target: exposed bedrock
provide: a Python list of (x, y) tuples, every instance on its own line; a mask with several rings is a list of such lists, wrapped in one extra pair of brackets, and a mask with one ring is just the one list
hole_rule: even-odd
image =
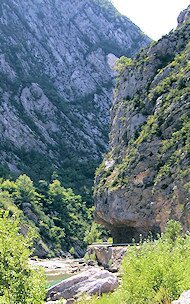
[(109, 117), (116, 74), (113, 67), (117, 58), (123, 55), (131, 57), (143, 47), (149, 44), (151, 40), (136, 26), (126, 17), (121, 15), (108, 0), (55, 0), (1, 0), (0, 5), (0, 130), (0, 163), (16, 175), (23, 172), (29, 175), (33, 180), (48, 179), (55, 170), (64, 180), (65, 186), (70, 187), (83, 194), (92, 186), (94, 171), (102, 159), (102, 155), (107, 149), (108, 143)]
[(189, 44), (190, 34), (190, 22), (188, 18), (190, 7), (180, 15), (177, 29), (142, 51), (137, 55), (132, 62), (126, 63), (126, 67), (121, 69), (120, 78), (115, 93), (114, 104), (112, 108), (112, 124), (110, 138), (109, 150), (96, 174), (95, 187), (95, 220), (111, 230), (115, 243), (131, 242), (134, 237), (138, 241), (141, 233), (145, 238), (151, 230), (153, 236), (163, 230), (168, 220), (173, 219), (181, 221), (185, 230), (190, 229), (190, 120), (190, 48)]

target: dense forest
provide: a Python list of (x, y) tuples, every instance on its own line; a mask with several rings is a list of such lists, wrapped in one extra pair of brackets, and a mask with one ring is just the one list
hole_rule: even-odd
[(38, 239), (36, 245), (36, 254), (40, 256), (49, 256), (60, 255), (71, 250), (73, 253), (73, 247), (80, 252), (85, 246), (84, 238), (87, 231), (89, 231), (92, 218), (92, 209), (86, 207), (86, 203), (82, 201), (81, 196), (75, 195), (72, 189), (63, 187), (58, 179), (53, 179), (49, 185), (45, 180), (40, 180), (37, 187), (35, 187), (32, 180), (26, 175), (21, 175), (14, 181), (10, 179), (0, 179), (0, 208), (4, 210), (8, 210), (10, 214), (16, 214), (19, 216), (21, 223), (21, 230), (24, 234), (30, 226), (34, 228), (38, 236)]

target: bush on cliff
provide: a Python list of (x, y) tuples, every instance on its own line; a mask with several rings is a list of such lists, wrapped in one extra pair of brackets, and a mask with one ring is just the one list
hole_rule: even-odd
[(95, 297), (85, 303), (94, 304), (114, 304), (112, 303), (127, 304), (170, 304), (173, 300), (177, 299), (184, 290), (190, 289), (190, 234), (185, 235), (182, 231), (181, 226), (179, 223), (172, 220), (168, 224), (165, 233), (155, 241), (148, 240), (137, 246), (130, 247), (123, 261), (122, 268), (122, 283), (118, 290), (112, 294), (104, 295), (99, 299)]
[(43, 273), (38, 269), (32, 269), (29, 265), (28, 260), (31, 254), (31, 249), (33, 236), (33, 232), (29, 230), (26, 236), (21, 235), (19, 231), (20, 229), (19, 221), (15, 216), (11, 217), (9, 216), (8, 212), (2, 213), (1, 211), (0, 216), (0, 304), (8, 304), (6, 303), (14, 304), (37, 304), (44, 303), (45, 291), (45, 279)]

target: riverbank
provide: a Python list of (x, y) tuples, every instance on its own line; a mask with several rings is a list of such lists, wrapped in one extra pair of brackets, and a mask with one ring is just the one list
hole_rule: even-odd
[(44, 270), (47, 277), (48, 285), (48, 287), (52, 286), (60, 282), (65, 279), (70, 277), (75, 274), (77, 274), (82, 271), (88, 270), (89, 266), (87, 264), (84, 259), (76, 259), (72, 258), (68, 257), (70, 258), (62, 258), (42, 259), (31, 259), (29, 262), (31, 266), (36, 267), (42, 267)]

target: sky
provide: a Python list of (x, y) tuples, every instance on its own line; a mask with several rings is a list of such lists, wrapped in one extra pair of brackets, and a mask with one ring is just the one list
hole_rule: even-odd
[(129, 18), (137, 25), (141, 28), (141, 30), (151, 38), (157, 40), (166, 34), (177, 26), (177, 18), (180, 12), (184, 9), (190, 4), (190, 0), (112, 0), (113, 3), (118, 10)]

